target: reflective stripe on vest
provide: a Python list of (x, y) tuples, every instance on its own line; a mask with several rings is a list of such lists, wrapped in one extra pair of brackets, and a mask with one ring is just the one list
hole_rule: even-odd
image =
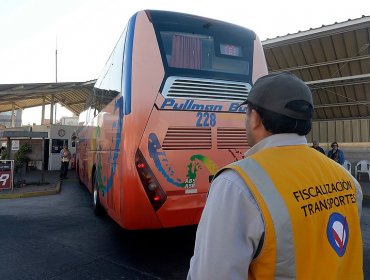
[[(274, 234), (276, 249), (275, 269), (274, 278), (277, 279), (280, 277), (289, 275), (293, 278), (295, 278), (296, 270), (295, 257), (292, 228), (288, 211), (283, 200), (277, 191), (269, 176), (254, 159), (248, 158), (238, 162), (233, 165), (239, 167), (243, 170), (242, 174), (238, 168), (234, 168), (243, 178), (247, 173), (253, 184), (248, 186), (252, 188), (256, 187), (264, 202), (273, 221), (280, 221), (278, 220), (290, 221), (283, 225), (274, 223), (272, 223), (274, 228)], [(292, 256), (288, 261), (286, 260), (287, 256)], [(260, 200), (258, 205), (261, 205)]]

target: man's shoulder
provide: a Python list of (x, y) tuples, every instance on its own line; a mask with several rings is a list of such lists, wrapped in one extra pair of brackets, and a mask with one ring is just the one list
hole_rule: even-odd
[(212, 186), (218, 186), (222, 188), (230, 188), (235, 190), (239, 189), (240, 190), (244, 190), (246, 185), (243, 179), (237, 171), (229, 168), (224, 168), (226, 169), (222, 169), (214, 179), (212, 182)]
[(238, 177), (238, 173), (234, 170), (228, 166), (226, 166), (218, 171), (215, 177), (216, 178), (224, 179), (228, 180), (232, 179), (231, 180), (236, 177)]
[(231, 163), (225, 166), (218, 170), (216, 174), (214, 176), (214, 180), (220, 177), (220, 179), (232, 181), (236, 182), (243, 181), (243, 180), (240, 173), (240, 169), (243, 165), (247, 164), (246, 161), (248, 162), (252, 158), (250, 157), (246, 157), (244, 158), (239, 160)]

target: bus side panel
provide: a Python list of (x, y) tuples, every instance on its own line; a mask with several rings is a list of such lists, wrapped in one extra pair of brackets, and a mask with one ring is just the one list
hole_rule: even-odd
[(77, 145), (76, 149), (77, 153), (76, 154), (77, 170), (80, 181), (86, 186), (87, 177), (86, 174), (87, 160), (86, 155), (87, 151), (87, 141), (86, 136), (87, 132), (86, 127), (79, 132), (78, 137)]
[(96, 119), (92, 120), (92, 125), (88, 127), (88, 144), (86, 165), (87, 167), (87, 183), (86, 185), (91, 193), (93, 190), (93, 180), (94, 172), (93, 174), (94, 166), (96, 166), (96, 160), (97, 142), (98, 132), (96, 128), (97, 124), (96, 123)]
[(164, 74), (159, 48), (156, 39), (153, 27), (147, 17), (145, 12), (139, 12), (136, 18), (135, 30), (133, 46), (132, 71), (131, 113), (125, 116), (124, 123), (125, 127), (124, 132), (125, 141), (121, 145), (121, 150), (124, 158), (123, 193), (121, 200), (123, 207), (121, 208), (122, 222), (123, 227), (128, 229), (147, 228), (155, 228), (162, 227), (151, 205), (141, 184), (135, 165), (135, 154), (138, 148), (140, 140), (143, 134), (161, 84)]
[(86, 186), (90, 193), (92, 192), (92, 171), (94, 159), (95, 158), (94, 143), (97, 141), (93, 141), (95, 128), (89, 125), (88, 124), (79, 134), (79, 138), (77, 158), (78, 162), (79, 174), (81, 180), (85, 186)]
[(113, 101), (109, 103), (105, 109), (98, 115), (98, 125), (97, 129), (98, 139), (97, 149), (96, 168), (98, 184), (100, 187), (100, 199), (104, 208), (111, 210), (115, 214), (119, 213), (120, 179), (116, 180), (115, 177), (120, 177), (122, 172), (114, 172), (119, 169), (120, 165), (116, 159), (118, 160), (119, 150), (116, 146), (117, 141), (121, 141), (121, 131), (118, 127), (118, 121), (120, 117), (119, 110), (115, 110), (115, 105), (121, 97), (116, 97)]

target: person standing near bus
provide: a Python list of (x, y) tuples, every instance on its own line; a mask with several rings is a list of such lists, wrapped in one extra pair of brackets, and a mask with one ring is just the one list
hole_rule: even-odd
[(219, 171), (212, 182), (206, 204), (197, 231), (194, 252), (190, 265), (187, 280), (218, 279), (363, 279), (363, 260), (360, 221), (362, 205), (362, 192), (359, 184), (343, 167), (336, 164), (326, 156), (309, 147), (305, 136), (311, 131), (313, 107), (311, 91), (304, 82), (288, 72), (267, 75), (258, 79), (250, 91), (246, 105), (246, 128), (248, 141), (251, 147), (246, 153), (246, 158), (227, 166)]
[(69, 162), (71, 158), (71, 154), (69, 150), (67, 145), (64, 145), (63, 148), (60, 153), (61, 161), (61, 168), (60, 179), (66, 179), (67, 177), (68, 170), (69, 166)]

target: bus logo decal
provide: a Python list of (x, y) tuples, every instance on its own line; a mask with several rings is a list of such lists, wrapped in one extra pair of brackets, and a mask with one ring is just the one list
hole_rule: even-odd
[[(197, 100), (188, 100), (181, 102), (176, 102), (176, 100), (171, 98), (165, 98), (165, 99), (162, 104), (161, 103), (160, 109), (167, 110), (173, 110), (196, 111), (210, 111), (217, 112), (224, 111), (223, 109), (223, 105), (209, 104), (205, 105), (200, 103), (197, 103)], [(232, 112), (246, 112), (246, 110), (245, 106), (240, 106), (240, 102), (235, 102), (230, 104), (228, 109), (225, 111)]]
[[(150, 157), (154, 160), (155, 165), (157, 168), (162, 174), (166, 179), (167, 181), (176, 186), (181, 187), (181, 180), (177, 178), (178, 179), (175, 179), (171, 177), (174, 173), (174, 172), (170, 166), (169, 167), (168, 160), (166, 154), (163, 150), (156, 134), (154, 133), (150, 133), (148, 140), (148, 149)], [(163, 164), (166, 168), (166, 171), (163, 166)]]
[(175, 101), (175, 99), (166, 98), (163, 102), (160, 108), (161, 109), (185, 110), (196, 111), (222, 111), (223, 107), (222, 105), (215, 105), (209, 104), (211, 105), (206, 105), (199, 103), (196, 102), (196, 100), (186, 100), (185, 102), (179, 103)]
[(174, 178), (173, 176), (175, 172), (171, 167), (167, 158), (165, 151), (163, 151), (162, 147), (156, 134), (151, 132), (148, 139), (148, 149), (150, 157), (152, 158), (158, 171), (165, 177), (168, 182), (178, 187), (187, 188), (194, 188), (198, 169), (203, 169), (198, 161), (202, 162), (205, 167), (207, 168), (211, 175), (215, 174), (219, 168), (215, 162), (211, 159), (202, 155), (198, 154), (191, 156), (189, 164), (187, 166), (188, 170), (185, 181), (183, 182), (178, 178)]

